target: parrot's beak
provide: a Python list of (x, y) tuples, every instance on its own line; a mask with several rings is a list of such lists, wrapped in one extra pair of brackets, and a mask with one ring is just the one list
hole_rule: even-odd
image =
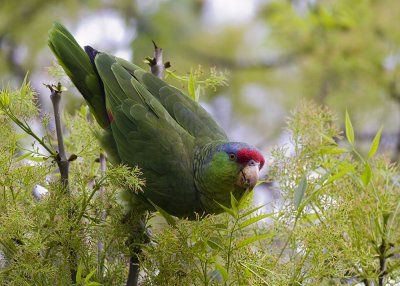
[(259, 165), (261, 164), (253, 160), (250, 160), (241, 170), (239, 173), (238, 178), (236, 184), (244, 188), (251, 190), (253, 189), (257, 182), (259, 177)]

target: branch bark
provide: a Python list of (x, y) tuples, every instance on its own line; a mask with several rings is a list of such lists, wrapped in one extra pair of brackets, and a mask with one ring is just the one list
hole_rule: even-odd
[(165, 70), (166, 69), (170, 67), (170, 62), (167, 62), (163, 63), (163, 52), (162, 48), (159, 48), (153, 40), (154, 49), (154, 53), (153, 58), (149, 57), (145, 59), (148, 64), (150, 67), (152, 74), (156, 76), (161, 79), (163, 79)]
[(60, 105), (61, 99), (62, 87), (59, 82), (57, 86), (53, 85), (45, 85), (50, 89), (51, 93), (50, 97), (53, 106), (55, 123), (57, 140), (58, 144), (58, 153), (55, 159), (60, 171), (62, 187), (65, 192), (68, 192), (69, 167), (69, 162), (66, 153), (63, 139), (63, 135), (61, 122)]
[[(97, 266), (98, 276), (99, 274), (101, 278), (102, 276), (103, 278), (104, 266), (105, 253), (103, 253), (104, 249), (104, 245), (103, 241), (99, 240), (97, 246), (97, 260), (98, 264)], [(106, 172), (106, 159), (105, 155), (101, 151), (99, 158), (100, 167), (100, 171), (101, 177), (104, 177)], [(100, 212), (100, 219), (103, 223), (105, 221), (107, 214), (105, 210), (105, 209), (101, 210), (97, 210)], [(102, 185), (99, 190), (99, 195), (102, 202), (103, 204), (104, 202), (104, 193), (105, 189)]]
[[(59, 82), (57, 85), (45, 85), (50, 89), (51, 93), (50, 98), (52, 102), (54, 114), (55, 123), (57, 140), (58, 146), (58, 152), (56, 156), (55, 155), (55, 160), (59, 168), (61, 179), (62, 190), (65, 195), (69, 195), (69, 161), (67, 158), (65, 146), (64, 144), (60, 110), (61, 96), (63, 88)], [(69, 246), (69, 253), (70, 275), (72, 284), (76, 284), (77, 264), (78, 266), (76, 250)], [(72, 220), (73, 218), (74, 209), (72, 207), (69, 211), (69, 219)]]

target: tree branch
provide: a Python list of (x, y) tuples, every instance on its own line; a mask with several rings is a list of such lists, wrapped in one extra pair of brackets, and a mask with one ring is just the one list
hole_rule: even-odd
[[(104, 245), (103, 241), (99, 240), (97, 244), (97, 258), (98, 266), (97, 264), (98, 270), (98, 275), (103, 276), (104, 264), (104, 260), (105, 254), (103, 253), (104, 249)], [(105, 154), (101, 152), (99, 157), (100, 169), (100, 173), (101, 177), (104, 177), (106, 172), (106, 159)], [(102, 203), (103, 205), (104, 201), (104, 193), (105, 189), (103, 185), (102, 184), (99, 190), (99, 196)], [(103, 223), (105, 221), (107, 214), (105, 210), (105, 209), (97, 211), (100, 212), (100, 219)]]
[[(69, 161), (66, 154), (63, 138), (63, 134), (62, 130), (60, 109), (61, 95), (65, 88), (62, 87), (61, 82), (56, 85), (46, 85), (51, 92), (50, 98), (52, 102), (54, 114), (55, 123), (57, 140), (58, 144), (58, 153), (55, 157), (55, 160), (59, 168), (61, 178), (61, 182), (62, 188), (64, 194), (69, 195)], [(70, 275), (72, 284), (76, 284), (77, 264), (77, 255), (75, 249), (69, 246), (69, 253)], [(73, 220), (74, 209), (72, 207), (69, 211), (69, 219)]]
[(156, 76), (161, 79), (164, 77), (165, 68), (166, 69), (170, 67), (170, 62), (167, 62), (163, 63), (163, 52), (162, 48), (157, 47), (156, 43), (153, 40), (154, 50), (154, 56), (153, 58), (149, 57), (146, 57), (145, 62), (149, 64), (152, 74)]
[(68, 192), (69, 165), (69, 160), (68, 162), (63, 139), (63, 135), (61, 123), (60, 105), (61, 99), (61, 95), (63, 88), (59, 82), (57, 86), (53, 85), (45, 85), (50, 89), (51, 93), (50, 98), (52, 102), (54, 113), (55, 124), (58, 146), (58, 153), (55, 159), (59, 168), (61, 177), (61, 181), (64, 191)]

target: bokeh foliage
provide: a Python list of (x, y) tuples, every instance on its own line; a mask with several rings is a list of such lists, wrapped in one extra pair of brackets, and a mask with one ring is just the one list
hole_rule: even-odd
[[(394, 24), (400, 16), (400, 3), (396, 0), (334, 0), (305, 1), (301, 0), (251, 1), (254, 6), (253, 16), (245, 21), (218, 21), (209, 14), (211, 2), (206, 0), (186, 1), (182, 0), (170, 1), (123, 0), (114, 2), (97, 0), (85, 1), (48, 1), (36, 0), (28, 3), (24, 1), (3, 1), (0, 13), (0, 75), (3, 79), (12, 80), (18, 84), (29, 70), (37, 76), (45, 76), (44, 66), (50, 66), (53, 60), (45, 46), (47, 33), (52, 21), (57, 20), (65, 24), (74, 32), (95, 16), (113, 13), (121, 18), (126, 28), (134, 32), (134, 37), (129, 39), (134, 62), (140, 64), (151, 52), (153, 40), (164, 49), (165, 59), (171, 61), (173, 70), (180, 75), (187, 75), (191, 68), (201, 64), (205, 71), (214, 66), (221, 71), (228, 69), (230, 73), (230, 85), (216, 93), (209, 91), (202, 97), (202, 101), (210, 101), (219, 121), (234, 139), (250, 138), (257, 145), (263, 147), (282, 137), (282, 128), (285, 124), (285, 118), (301, 99), (308, 98), (327, 105), (343, 118), (345, 108), (351, 110), (361, 143), (366, 143), (382, 124), (386, 127), (382, 138), (385, 149), (391, 152), (394, 161), (398, 156), (400, 144), (396, 144), (400, 131), (398, 127), (399, 117), (399, 55), (400, 33)], [(220, 13), (222, 20), (231, 7)], [(40, 89), (40, 83), (34, 82), (34, 88)], [(232, 5), (246, 5), (232, 1)]]

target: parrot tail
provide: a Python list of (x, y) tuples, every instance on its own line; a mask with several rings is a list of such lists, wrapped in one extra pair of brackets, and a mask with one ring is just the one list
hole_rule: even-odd
[(78, 89), (85, 99), (90, 109), (100, 126), (105, 129), (109, 127), (110, 123), (106, 108), (104, 89), (103, 84), (98, 75), (94, 63), (94, 57), (98, 52), (94, 49), (90, 47), (85, 47), (86, 53), (81, 47), (67, 29), (59, 23), (55, 22), (49, 32), (48, 40), (48, 44), (58, 61), (74, 84)]

